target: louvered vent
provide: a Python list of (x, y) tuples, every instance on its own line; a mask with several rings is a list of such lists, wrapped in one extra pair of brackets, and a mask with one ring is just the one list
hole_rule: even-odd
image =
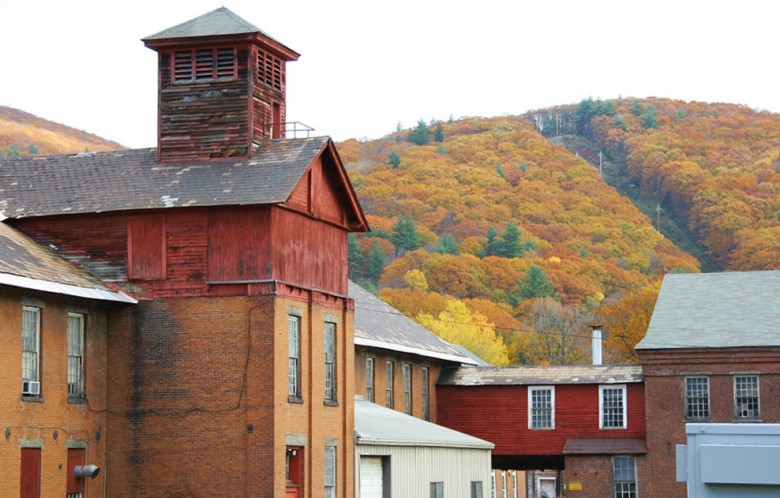
[(284, 70), (285, 66), (281, 60), (263, 51), (259, 51), (258, 56), (257, 69), (258, 81), (276, 89), (280, 91), (284, 90), (285, 77)]
[(175, 82), (206, 81), (220, 79), (236, 79), (237, 69), (235, 49), (231, 48), (205, 49), (182, 51), (176, 51), (173, 60), (174, 67), (173, 72)]

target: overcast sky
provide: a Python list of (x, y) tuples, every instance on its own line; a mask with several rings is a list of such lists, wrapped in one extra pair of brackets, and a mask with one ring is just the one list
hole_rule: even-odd
[(224, 5), (274, 38), (301, 54), (300, 60), (288, 64), (288, 120), (302, 122), (339, 141), (351, 138), (378, 138), (395, 130), (399, 121), (406, 129), (420, 120), (513, 114), (548, 106), (576, 103), (585, 98), (660, 97), (711, 102), (729, 102), (780, 113), (780, 0), (622, 0), (470, 0), (228, 0), (224, 3), (204, 0), (4, 0), (0, 6), (0, 103), (117, 141), (129, 147), (152, 147), (156, 141), (156, 53), (144, 47), (140, 39)]

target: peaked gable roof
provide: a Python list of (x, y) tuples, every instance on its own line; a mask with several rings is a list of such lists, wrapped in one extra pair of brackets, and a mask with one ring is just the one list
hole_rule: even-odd
[(662, 349), (780, 346), (780, 270), (768, 271), (734, 272), (696, 274), (671, 274), (665, 276), (650, 322), (646, 336), (635, 346), (639, 350)]
[(462, 353), (427, 329), (406, 316), (399, 311), (350, 280), (349, 285), (349, 296), (355, 300), (355, 320), (354, 343), (357, 345), (413, 354), (436, 359), (463, 364), (476, 364), (477, 362)]
[[(202, 162), (156, 162), (156, 149), (141, 149), (77, 154), (0, 160), (0, 212), (11, 218), (198, 206), (280, 204), (285, 202), (316, 159), (322, 154), (337, 154), (329, 137), (272, 140), (259, 143), (250, 158)], [(356, 228), (368, 226), (345, 172), (338, 173), (345, 183)], [(340, 160), (335, 160), (334, 167), (343, 169)]]
[(0, 284), (20, 288), (60, 294), (90, 299), (130, 303), (138, 302), (133, 298), (107, 285), (87, 272), (82, 268), (62, 258), (49, 248), (37, 243), (22, 233), (0, 221)]

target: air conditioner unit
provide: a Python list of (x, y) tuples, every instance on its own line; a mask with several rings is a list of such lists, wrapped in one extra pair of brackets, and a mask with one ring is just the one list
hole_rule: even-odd
[(40, 395), (40, 382), (36, 381), (24, 380), (23, 385), (22, 394), (25, 395), (36, 395), (34, 396)]

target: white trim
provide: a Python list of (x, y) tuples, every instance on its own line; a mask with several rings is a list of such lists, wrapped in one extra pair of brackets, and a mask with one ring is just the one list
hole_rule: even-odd
[(64, 284), (3, 273), (0, 273), (0, 285), (5, 285), (52, 293), (91, 299), (136, 304), (137, 300), (121, 291), (112, 291), (100, 289), (82, 287)]
[[(528, 430), (555, 430), (555, 385), (544, 385), (542, 386), (529, 386), (527, 390), (528, 408)], [(532, 409), (533, 405), (533, 391), (545, 391), (549, 390), (551, 394), (551, 427), (533, 427), (533, 413)]]
[[(627, 409), (628, 402), (627, 397), (627, 391), (625, 383), (618, 385), (599, 385), (599, 429), (608, 430), (624, 430), (628, 428)], [(606, 389), (620, 389), (622, 392), (622, 401), (623, 399), (622, 408), (622, 426), (618, 427), (604, 427), (603, 421), (604, 423), (603, 391)]]

